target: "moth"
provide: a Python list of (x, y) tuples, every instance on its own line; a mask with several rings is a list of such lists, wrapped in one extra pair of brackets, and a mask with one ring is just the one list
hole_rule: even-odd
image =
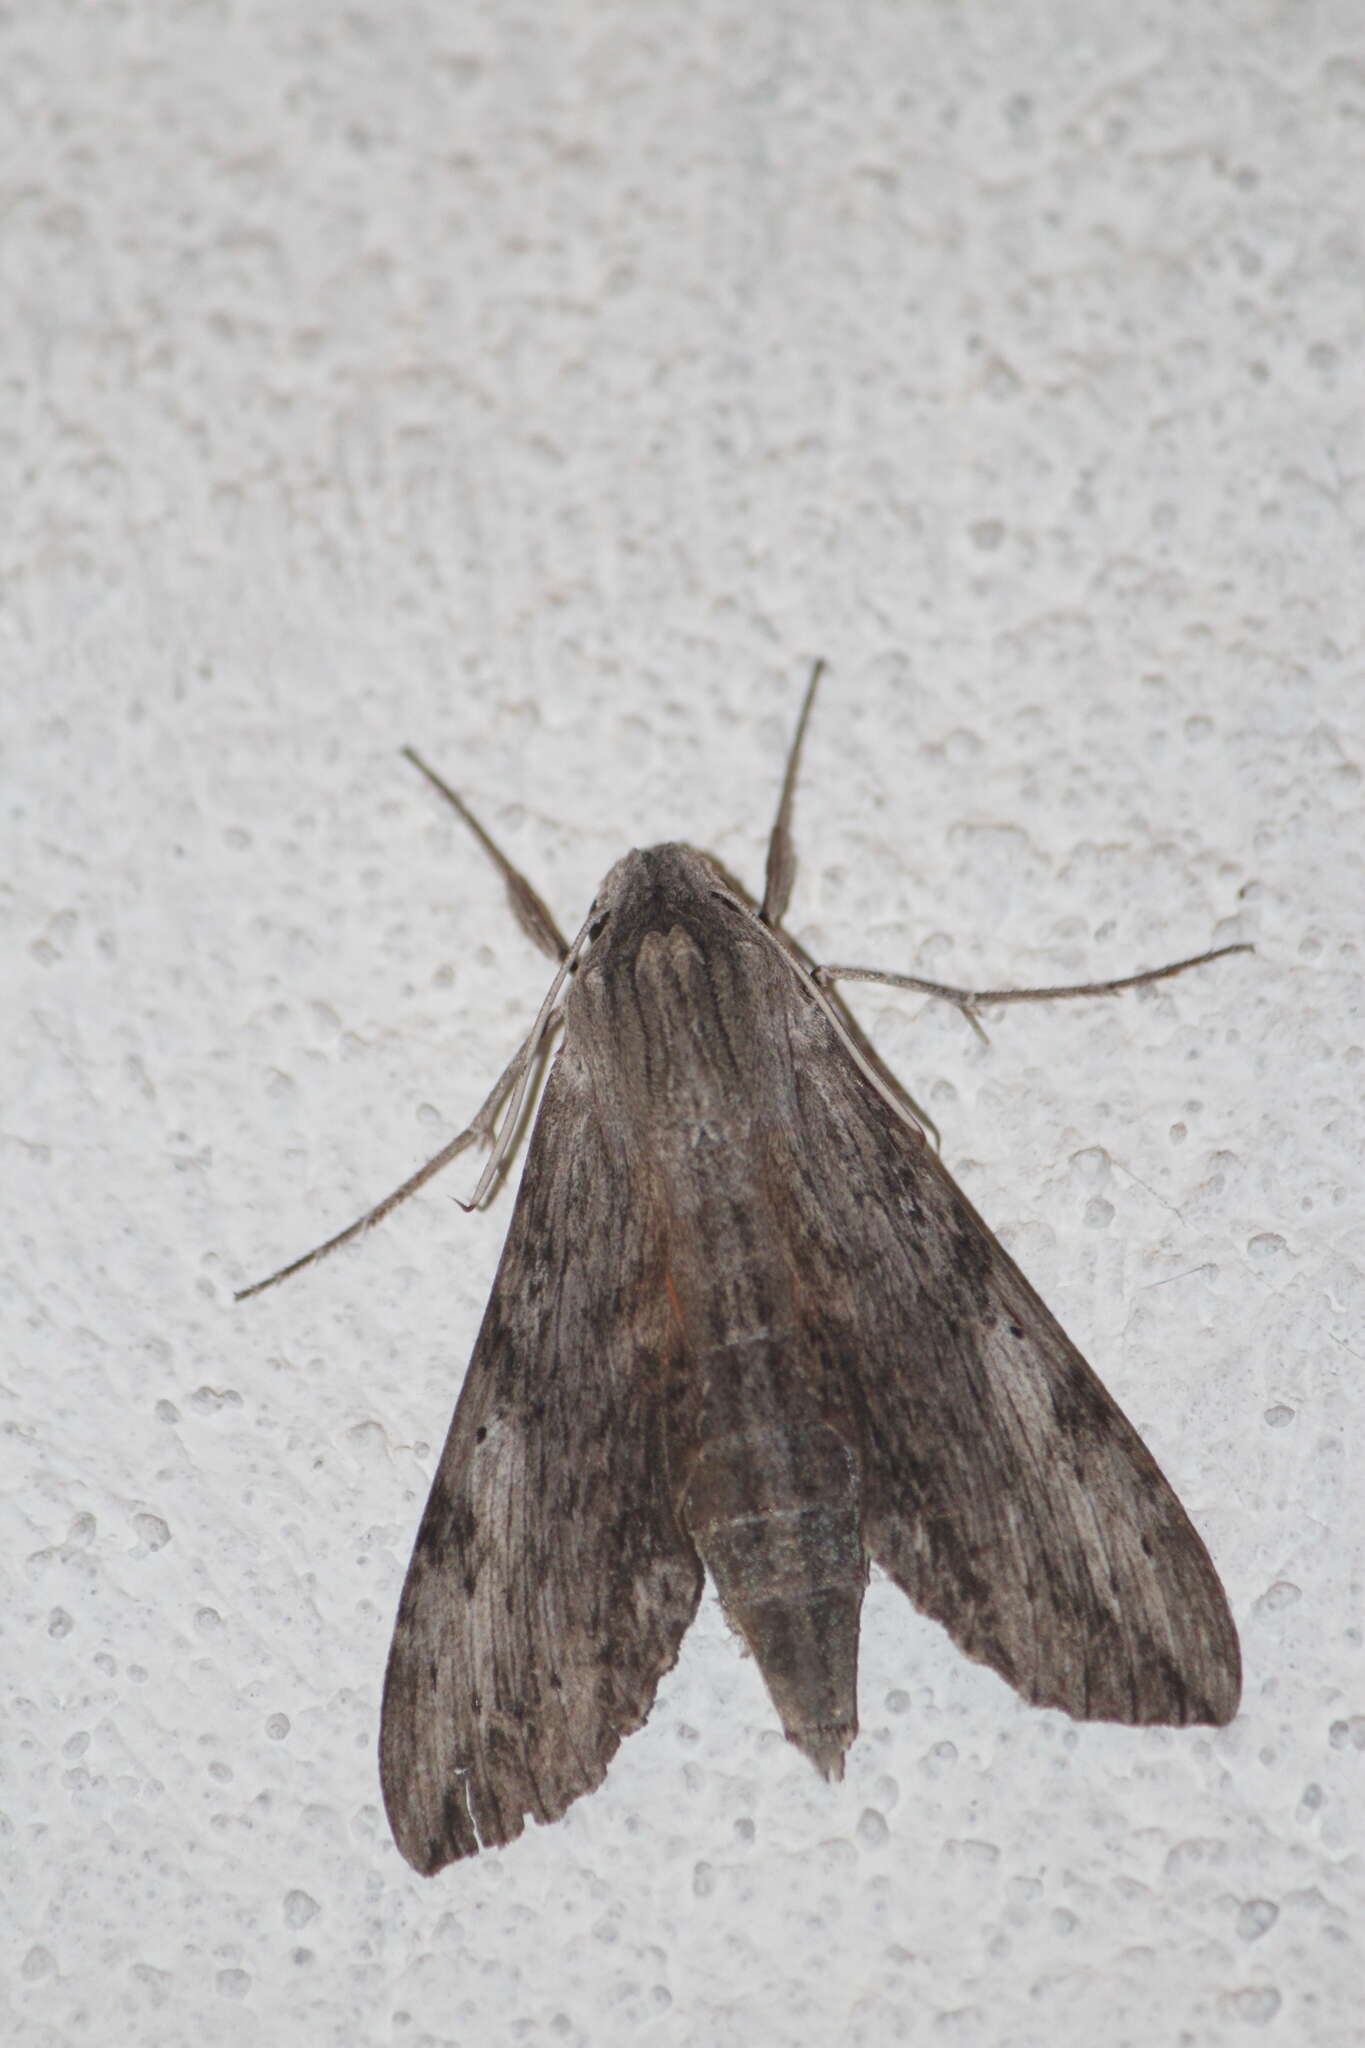
[(787, 1736), (827, 1778), (839, 1778), (854, 1734), (860, 1608), (873, 1561), (972, 1658), (990, 1666), (1028, 1701), (1082, 1718), (1137, 1724), (1227, 1723), (1240, 1701), (1240, 1646), (1225, 1594), (1203, 1543), (1141, 1439), (939, 1160), (921, 1122), (833, 992), (838, 980), (879, 980), (946, 998), (970, 1015), (989, 1002), (1112, 993), (1245, 949), (1234, 945), (1107, 983), (1034, 991), (964, 991), (881, 970), (814, 966), (781, 927), (794, 879), (791, 820), (799, 754), (822, 665), (815, 666), (789, 755), (758, 908), (715, 860), (683, 843), (629, 852), (609, 871), (573, 943), (454, 793), (415, 757), (500, 867), (519, 921), (558, 966), (533, 1030), (468, 1129), (360, 1222), (244, 1294), (257, 1292), (364, 1230), (475, 1140), (493, 1145), (471, 1207), (498, 1179), (550, 1033), (559, 1032), (497, 1276), (416, 1538), (388, 1659), (379, 1747), (384, 1798), (398, 1849), (423, 1874), (551, 1821), (600, 1783), (622, 1738), (642, 1725), (696, 1610), (708, 1572), (731, 1624), (755, 1658)]

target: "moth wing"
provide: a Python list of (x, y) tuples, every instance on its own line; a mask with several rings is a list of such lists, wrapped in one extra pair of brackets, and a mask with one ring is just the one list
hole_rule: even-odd
[(1203, 1543), (1137, 1432), (933, 1153), (843, 1055), (801, 1062), (802, 1150), (832, 1162), (817, 1190), (791, 1161), (803, 1217), (797, 1240), (814, 1340), (847, 1372), (864, 1463), (866, 1548), (920, 1610), (940, 1621), (965, 1654), (992, 1667), (1028, 1700), (1081, 1718), (1136, 1723), (1225, 1723), (1236, 1713), (1241, 1684), (1239, 1642), (1226, 1597)]
[(590, 1100), (582, 1070), (566, 1045), (548, 1079), (496, 1280), (427, 1503), (404, 1586), (386, 1675), (380, 1745), (384, 1799), (400, 1851), (422, 1873), (522, 1834), (526, 1815), (547, 1823), (600, 1783), (621, 1739), (642, 1724), (699, 1603), (703, 1569), (675, 1513), (664, 1437), (665, 1393), (672, 1356), (659, 1212)]

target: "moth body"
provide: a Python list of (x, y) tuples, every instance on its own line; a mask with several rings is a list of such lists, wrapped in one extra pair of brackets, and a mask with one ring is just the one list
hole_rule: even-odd
[(545, 1086), (501, 1263), (412, 1555), (386, 1676), (380, 1772), (398, 1846), (420, 1871), (516, 1837), (528, 1816), (547, 1822), (599, 1782), (621, 1739), (643, 1722), (692, 1618), (708, 1569), (728, 1617), (753, 1652), (788, 1736), (826, 1776), (838, 1777), (855, 1732), (858, 1619), (870, 1562), (1028, 1700), (1086, 1718), (1182, 1724), (1230, 1719), (1241, 1687), (1237, 1634), (1209, 1556), (1150, 1453), (914, 1126), (857, 1056), (804, 963), (705, 854), (668, 844), (629, 854), (607, 876), (568, 969), (561, 1044)]
[(580, 1069), (600, 1128), (619, 1128), (624, 1153), (649, 1163), (651, 1208), (661, 1220), (672, 1379), (666, 1462), (660, 1472), (676, 1524), (712, 1577), (728, 1618), (755, 1657), (788, 1735), (827, 1776), (842, 1776), (844, 1752), (856, 1733), (856, 1664), (859, 1614), (868, 1573), (862, 1541), (858, 1459), (852, 1442), (825, 1420), (829, 1397), (824, 1366), (806, 1355), (798, 1273), (785, 1238), (783, 1191), (768, 1172), (769, 1131), (798, 1117), (788, 1038), (753, 1026), (790, 1010), (793, 1031), (828, 1032), (818, 1005), (713, 861), (685, 844), (628, 853), (600, 890), (591, 948), (565, 1003), (562, 1061)]
[(406, 755), (461, 816), (501, 874), (516, 921), (558, 967), (531, 1032), (467, 1127), (352, 1225), (239, 1294), (256, 1294), (361, 1236), (477, 1139), (492, 1146), (471, 1207), (498, 1183), (547, 1031), (561, 1026), (494, 1285), (423, 1513), (399, 1604), (384, 1687), (379, 1760), (386, 1808), (399, 1850), (424, 1875), (553, 1819), (600, 1782), (621, 1740), (644, 1722), (696, 1609), (708, 1570), (730, 1621), (752, 1651), (788, 1737), (826, 1777), (838, 1778), (857, 1728), (856, 1675), (861, 1605), (871, 1563), (1027, 1701), (1085, 1719), (1180, 1726), (1230, 1721), (1241, 1697), (1240, 1644), (1226, 1597), (1204, 1545), (1142, 1440), (932, 1150), (905, 1097), (831, 992), (836, 982), (883, 981), (975, 1010), (989, 1003), (1114, 995), (1250, 949), (1238, 943), (1115, 979), (1045, 989), (965, 991), (882, 968), (812, 966), (780, 929), (796, 870), (790, 827), (800, 750), (823, 664), (814, 665), (788, 756), (758, 912), (713, 859), (677, 842), (627, 854), (608, 874), (575, 943), (455, 792), (409, 748)]

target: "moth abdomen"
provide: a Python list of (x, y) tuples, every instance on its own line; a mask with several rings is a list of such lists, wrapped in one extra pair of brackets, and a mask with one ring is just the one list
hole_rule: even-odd
[(857, 1734), (856, 1681), (860, 1611), (868, 1570), (861, 1534), (861, 1503), (857, 1462), (837, 1432), (820, 1422), (797, 1428), (777, 1422), (709, 1438), (697, 1458), (685, 1503), (686, 1524), (729, 1618), (754, 1656), (787, 1735), (826, 1777), (842, 1777), (844, 1752)]

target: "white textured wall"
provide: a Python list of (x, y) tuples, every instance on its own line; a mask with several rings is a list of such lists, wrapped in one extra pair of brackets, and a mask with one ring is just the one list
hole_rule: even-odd
[[(1297, 6), (1102, 1), (372, 7), (16, 7), (0, 27), (0, 650), (4, 678), (3, 1785), (0, 2034), (28, 2045), (613, 2043), (1342, 2044), (1360, 2039), (1365, 1662), (1362, 1652), (1362, 755), (1365, 751), (1365, 23), (1356, 0)], [(792, 1749), (709, 1597), (647, 1728), (564, 1824), (424, 1883), (389, 1843), (374, 1764), (380, 1681), (402, 1570), (509, 1212), (463, 1218), (461, 1170), (348, 1256), (243, 1309), (229, 1293), (383, 1194), (470, 1112), (532, 1017), (546, 980), (483, 862), (396, 753), (414, 741), (465, 790), (572, 926), (626, 845), (686, 835), (755, 881), (786, 734), (814, 652), (832, 665), (808, 752), (794, 927), (810, 948), (973, 981), (1107, 973), (1243, 936), (1259, 953), (1122, 1004), (999, 1014), (983, 1047), (956, 1016), (876, 990), (855, 1007), (942, 1127), (945, 1156), (1144, 1431), (1211, 1545), (1244, 1633), (1245, 1709), (1223, 1733), (1088, 1729), (1025, 1707), (880, 1583), (864, 1613), (861, 1734), (844, 1785), (826, 1788)]]

